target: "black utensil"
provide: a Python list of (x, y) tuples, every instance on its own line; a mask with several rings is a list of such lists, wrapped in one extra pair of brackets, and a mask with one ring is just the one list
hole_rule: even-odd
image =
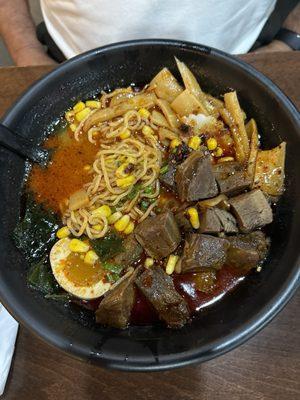
[(0, 146), (3, 146), (9, 150), (19, 155), (24, 158), (28, 159), (33, 162), (37, 163), (44, 167), (48, 164), (49, 158), (49, 152), (45, 149), (38, 147), (29, 140), (15, 133), (3, 124), (0, 124)]

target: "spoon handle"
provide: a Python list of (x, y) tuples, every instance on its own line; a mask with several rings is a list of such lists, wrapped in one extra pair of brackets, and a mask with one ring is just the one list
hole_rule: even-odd
[(28, 159), (34, 162), (46, 166), (49, 160), (49, 152), (46, 150), (36, 146), (32, 144), (30, 140), (18, 135), (10, 130), (9, 128), (4, 125), (0, 123), (0, 145), (17, 154), (24, 158)]

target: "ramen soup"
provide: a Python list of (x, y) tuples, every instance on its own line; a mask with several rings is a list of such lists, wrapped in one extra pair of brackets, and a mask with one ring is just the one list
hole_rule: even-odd
[(236, 91), (228, 92), (218, 99), (202, 91), (194, 75), (183, 62), (176, 60), (181, 78), (180, 82), (164, 67), (144, 88), (128, 87), (100, 93), (99, 97), (75, 103), (64, 115), (65, 127), (45, 140), (45, 147), (52, 150), (52, 158), (47, 168), (33, 166), (26, 182), (26, 202), (25, 213), (14, 233), (15, 242), (29, 261), (28, 281), (30, 286), (42, 292), (47, 298), (78, 304), (95, 312), (95, 321), (100, 324), (123, 329), (130, 324), (148, 324), (160, 321), (170, 328), (179, 328), (187, 324), (198, 311), (218, 301), (244, 279), (250, 271), (261, 271), (271, 242), (262, 229), (273, 221), (272, 207), (284, 190), (285, 142), (270, 150), (262, 150), (255, 120), (248, 117), (241, 108)]

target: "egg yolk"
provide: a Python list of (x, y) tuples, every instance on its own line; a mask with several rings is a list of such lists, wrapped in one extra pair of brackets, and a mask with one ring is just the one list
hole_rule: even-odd
[(104, 278), (105, 274), (104, 270), (102, 269), (99, 261), (97, 261), (92, 265), (85, 263), (80, 254), (71, 252), (67, 258), (63, 270), (65, 275), (67, 279), (73, 283), (78, 286), (85, 286), (89, 287), (95, 284)]

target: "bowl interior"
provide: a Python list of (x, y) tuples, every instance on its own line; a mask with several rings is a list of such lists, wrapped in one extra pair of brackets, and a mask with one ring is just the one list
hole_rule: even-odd
[(215, 95), (220, 95), (233, 88), (237, 90), (241, 104), (247, 115), (255, 118), (262, 138), (263, 147), (270, 148), (277, 145), (283, 140), (287, 141), (286, 180), (286, 190), (276, 209), (275, 221), (270, 228), (272, 243), (271, 250), (261, 273), (253, 273), (235, 290), (213, 306), (200, 312), (191, 325), (177, 331), (171, 331), (159, 325), (150, 327), (132, 327), (123, 331), (95, 326), (91, 314), (76, 307), (69, 308), (43, 298), (26, 287), (26, 263), (15, 247), (10, 236), (18, 219), (25, 165), (24, 161), (0, 147), (0, 202), (2, 211), (0, 215), (1, 224), (0, 237), (0, 296), (3, 302), (16, 317), (49, 342), (80, 357), (115, 368), (144, 370), (169, 368), (207, 359), (224, 352), (237, 345), (253, 334), (278, 311), (289, 298), (296, 284), (299, 253), (296, 242), (300, 234), (300, 208), (297, 202), (300, 195), (300, 158), (299, 115), (282, 93), (261, 75), (229, 56), (200, 46), (169, 41), (145, 41), (111, 46), (78, 57), (64, 64), (30, 89), (5, 116), (4, 123), (37, 143), (54, 127), (57, 120), (75, 101), (95, 95), (100, 91), (128, 85), (132, 83), (141, 84), (147, 83), (165, 65), (178, 77), (174, 60), (174, 55), (185, 62), (195, 74), (203, 89)]

